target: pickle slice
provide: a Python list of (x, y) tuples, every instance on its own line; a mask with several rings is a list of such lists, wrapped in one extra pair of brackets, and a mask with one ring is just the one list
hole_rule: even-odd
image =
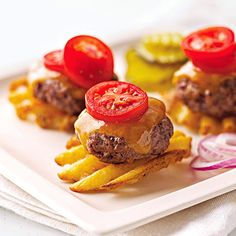
[(142, 58), (135, 50), (136, 49), (130, 49), (127, 51), (126, 58), (127, 62), (128, 66), (127, 65), (126, 79), (131, 82), (135, 84), (148, 91), (159, 91), (159, 92), (170, 89), (171, 87), (171, 81), (173, 74), (182, 64), (183, 63), (167, 64), (166, 65), (155, 63), (157, 62), (151, 63)]
[(139, 45), (138, 45), (136, 49), (139, 54), (145, 59), (151, 62), (155, 61), (162, 64), (168, 64), (180, 62), (187, 60), (186, 56), (184, 54), (181, 49), (180, 45), (183, 38), (182, 34), (176, 33), (162, 33), (158, 34), (145, 36)]

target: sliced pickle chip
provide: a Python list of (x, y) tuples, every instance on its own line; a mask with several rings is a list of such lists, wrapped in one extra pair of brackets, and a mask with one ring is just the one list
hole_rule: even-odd
[(139, 54), (145, 59), (151, 62), (157, 62), (163, 64), (168, 64), (186, 61), (187, 59), (183, 52), (182, 51), (180, 45), (183, 38), (182, 34), (176, 33), (162, 33), (158, 34), (145, 36), (139, 45), (138, 45), (136, 49)]
[(127, 65), (126, 79), (131, 82), (135, 84), (148, 91), (154, 91), (163, 92), (171, 88), (171, 81), (173, 74), (182, 64), (183, 63), (167, 64), (165, 65), (156, 63), (156, 62), (152, 63), (147, 61), (141, 57), (140, 56), (134, 49), (130, 49), (127, 51), (126, 58), (127, 62), (128, 66)]

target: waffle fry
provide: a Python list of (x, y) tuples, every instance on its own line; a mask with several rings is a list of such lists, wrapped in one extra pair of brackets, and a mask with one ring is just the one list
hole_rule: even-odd
[(232, 117), (228, 117), (230, 118), (225, 118), (222, 123), (224, 131), (227, 132), (236, 131), (236, 119)]
[(221, 120), (216, 119), (212, 117), (208, 116), (198, 113), (193, 112), (185, 105), (179, 100), (174, 98), (173, 102), (168, 110), (168, 113), (173, 120), (178, 124), (187, 126), (190, 129), (203, 135), (210, 134), (218, 134), (224, 132), (236, 132), (236, 118), (234, 117), (227, 117)]
[(73, 135), (68, 141), (66, 145), (66, 148), (69, 149), (73, 147), (77, 146), (81, 144), (80, 141), (76, 135)]
[(191, 137), (188, 137), (180, 131), (176, 131), (170, 140), (170, 145), (165, 153), (157, 157), (152, 158), (148, 160), (138, 160), (132, 163), (126, 164), (110, 164), (99, 161), (95, 156), (88, 154), (82, 145), (75, 146), (58, 155), (55, 159), (56, 163), (60, 165), (65, 165), (60, 173), (58, 173), (59, 178), (67, 182), (72, 182), (70, 189), (76, 192), (87, 192), (106, 191), (118, 188), (126, 184), (132, 184), (138, 182), (145, 176), (153, 171), (168, 167), (168, 166), (189, 156), (191, 148)]
[(48, 104), (44, 103), (37, 99), (33, 97), (30, 84), (28, 82), (26, 77), (22, 77), (12, 82), (9, 89), (9, 100), (13, 105), (15, 107), (16, 113), (19, 118), (23, 120), (30, 120), (35, 122), (41, 127), (47, 129), (53, 129), (66, 131), (70, 132), (73, 131), (73, 125), (77, 117), (66, 114), (60, 111), (56, 108)]
[[(148, 174), (154, 172), (152, 171), (157, 171), (161, 169), (166, 168), (171, 164), (182, 160), (183, 156), (186, 155), (185, 150), (174, 150), (165, 153), (158, 158), (153, 159), (146, 163), (142, 164), (117, 178), (104, 185), (102, 188), (104, 189), (108, 189), (108, 190), (117, 188), (125, 184), (133, 184), (138, 182), (139, 181)], [(73, 189), (73, 184), (72, 187)]]
[(60, 179), (68, 181), (78, 181), (83, 178), (90, 175), (96, 171), (106, 166), (107, 164), (100, 161), (94, 156), (92, 155), (87, 155), (85, 156), (87, 157), (77, 161), (70, 166), (63, 169), (58, 175)]
[(67, 164), (73, 164), (75, 162), (84, 158), (84, 156), (88, 154), (84, 147), (81, 145), (77, 145), (79, 146), (74, 146), (68, 149), (69, 150), (63, 153), (58, 155), (55, 159), (55, 161), (58, 165), (63, 166)]

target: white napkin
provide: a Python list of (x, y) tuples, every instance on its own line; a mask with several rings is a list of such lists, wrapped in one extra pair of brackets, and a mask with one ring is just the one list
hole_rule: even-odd
[[(182, 236), (200, 236), (221, 236), (228, 235), (236, 226), (236, 191), (223, 195), (214, 199), (182, 211), (169, 216), (154, 222), (125, 233), (119, 233), (114, 235), (121, 236), (141, 236), (145, 235), (154, 236), (162, 235), (169, 236), (167, 235)], [(0, 206), (1, 206), (29, 219), (62, 231), (72, 235), (86, 236), (90, 235), (77, 226), (73, 224), (68, 220), (55, 212), (25, 192), (7, 179), (0, 175)]]

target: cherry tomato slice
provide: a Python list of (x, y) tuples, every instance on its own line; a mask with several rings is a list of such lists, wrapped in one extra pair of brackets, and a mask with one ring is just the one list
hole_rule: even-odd
[(228, 28), (224, 27), (211, 27), (194, 32), (187, 36), (182, 42), (182, 47), (187, 56), (192, 59), (193, 58), (212, 58), (219, 57), (231, 54), (233, 53), (234, 34), (232, 30)]
[(182, 42), (182, 48), (187, 56), (191, 59), (194, 65), (207, 72), (224, 73), (227, 67), (227, 71), (229, 67), (233, 63), (235, 56), (235, 51), (234, 34), (232, 30), (228, 28), (224, 27), (212, 27), (197, 31), (191, 34), (185, 38)]
[(108, 82), (99, 83), (88, 90), (85, 96), (86, 106), (88, 113), (95, 118), (107, 122), (124, 122), (132, 120), (137, 120), (147, 111), (148, 107), (148, 96), (144, 91), (132, 84), (125, 82), (112, 81)]
[(220, 66), (221, 61), (219, 60), (217, 66), (216, 62), (211, 63), (211, 60), (205, 61), (192, 61), (194, 65), (203, 71), (209, 73), (226, 74), (228, 74), (236, 71), (236, 57), (233, 57), (235, 58), (231, 61), (227, 63), (222, 66), (223, 62), (222, 63)]
[(43, 59), (44, 65), (47, 69), (59, 72), (63, 72), (64, 71), (63, 54), (63, 50), (55, 50), (50, 52), (45, 55), (44, 56), (44, 61)]
[(113, 69), (114, 65), (112, 52), (108, 46), (98, 39), (94, 37), (83, 35), (77, 36), (69, 40), (66, 44), (64, 50), (64, 64), (66, 72), (69, 78), (77, 85), (85, 88), (89, 88), (98, 83), (111, 80), (113, 76)]

